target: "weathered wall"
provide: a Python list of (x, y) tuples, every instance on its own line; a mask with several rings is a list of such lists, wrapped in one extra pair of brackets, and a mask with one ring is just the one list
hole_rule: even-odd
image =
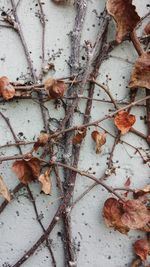
[[(74, 241), (78, 248), (77, 253), (77, 266), (88, 267), (103, 267), (107, 266), (114, 267), (119, 267), (128, 266), (133, 257), (132, 248), (132, 244), (135, 239), (142, 235), (132, 230), (129, 236), (124, 236), (119, 233), (107, 228), (103, 221), (101, 210), (104, 202), (109, 194), (98, 185), (91, 192), (84, 197), (75, 207), (72, 212), (72, 229)], [(15, 263), (18, 258), (35, 242), (42, 232), (36, 220), (34, 211), (32, 205), (28, 199), (25, 191), (21, 190), (17, 195), (15, 200), (10, 203), (0, 217), (0, 266), (8, 266), (4, 263)], [(50, 0), (45, 0), (44, 11), (48, 20), (46, 24), (46, 59), (50, 58), (54, 53), (61, 52), (51, 60), (55, 65), (57, 71), (51, 71), (50, 75), (57, 77), (67, 76), (69, 73), (69, 68), (67, 63), (70, 53), (70, 46), (69, 33), (73, 26), (75, 13), (74, 8), (72, 3), (62, 7), (52, 4)], [(130, 42), (125, 42), (112, 52), (113, 56), (103, 63), (100, 69), (98, 80), (108, 84), (114, 97), (118, 100), (128, 100), (128, 89), (126, 87), (129, 80), (132, 64), (125, 61), (127, 59), (132, 62), (136, 59), (137, 55)], [(29, 100), (21, 100), (11, 102), (7, 104), (0, 103), (0, 109), (9, 119), (18, 137), (22, 140), (33, 140), (43, 128), (40, 110), (38, 104)], [(135, 150), (123, 144), (116, 147), (113, 161), (116, 168), (116, 175), (112, 175), (107, 184), (115, 186), (122, 186), (128, 177), (131, 177), (131, 186), (137, 188), (146, 184), (149, 179), (149, 173), (138, 154), (134, 154)], [(10, 29), (0, 27), (0, 75), (8, 75), (14, 82), (17, 78), (25, 80), (27, 71), (27, 64), (22, 46), (16, 33)], [(38, 75), (41, 65), (41, 26), (39, 20), (36, 15), (38, 8), (35, 0), (23, 0), (18, 8), (18, 14), (20, 18), (25, 36), (33, 61), (34, 66)], [(96, 155), (94, 149), (94, 144), (91, 139), (89, 131), (85, 141), (83, 143), (83, 147), (80, 158), (80, 169), (89, 170), (95, 172), (97, 177), (101, 176), (107, 168), (106, 163), (107, 158), (113, 144), (113, 139), (108, 135), (107, 142), (101, 155)], [(30, 186), (35, 197), (39, 213), (43, 215), (43, 222), (46, 227), (53, 216), (58, 204), (56, 200), (58, 196), (55, 184), (55, 180), (53, 178), (53, 185), (52, 196), (47, 196), (40, 194), (40, 190), (38, 184), (33, 184)], [(82, 43), (86, 40), (94, 41), (98, 28), (98, 19), (93, 11), (95, 9), (99, 13), (103, 10), (105, 1), (101, 0), (91, 0), (88, 5), (88, 12), (84, 28)], [(47, 267), (51, 265), (47, 249), (42, 245), (37, 251), (23, 266), (28, 267)], [(57, 261), (57, 266), (60, 267), (64, 266), (63, 257), (63, 250), (61, 242), (61, 238), (58, 234), (61, 230), (60, 222), (55, 228), (50, 236), (52, 240), (52, 248)], [(11, 170), (11, 162), (5, 162), (0, 166), (1, 173), (10, 190), (19, 182), (15, 175)], [(92, 110), (92, 119), (96, 119), (106, 114), (110, 108), (110, 104), (94, 102)], [(4, 144), (9, 141), (13, 141), (13, 138), (4, 120), (0, 117), (0, 145)], [(83, 177), (77, 177), (74, 199), (92, 183)], [(130, 133), (122, 138), (137, 147), (148, 148), (143, 140)], [(139, 118), (145, 114), (144, 108), (133, 108), (132, 113), (138, 115), (138, 119), (134, 127), (146, 133), (145, 125)], [(137, 1), (136, 1), (138, 13), (142, 16), (148, 12), (149, 0)], [(63, 118), (63, 108), (54, 109), (53, 103), (47, 104), (51, 117)], [(13, 148), (0, 149), (0, 156), (17, 154), (18, 150)], [(112, 133), (116, 134), (116, 130), (111, 121), (101, 124)], [(95, 92), (95, 97), (100, 98), (107, 97), (97, 86)], [(0, 9), (4, 6), (10, 8), (9, 0), (0, 0)], [(109, 34), (111, 40), (114, 36), (114, 23), (112, 22), (109, 28)], [(82, 111), (86, 104), (82, 100), (79, 109)], [(76, 122), (81, 122), (82, 116), (77, 115)], [(138, 98), (142, 96), (142, 92), (138, 92)], [(28, 151), (27, 147), (22, 151)], [(143, 22), (146, 24), (147, 20)]]

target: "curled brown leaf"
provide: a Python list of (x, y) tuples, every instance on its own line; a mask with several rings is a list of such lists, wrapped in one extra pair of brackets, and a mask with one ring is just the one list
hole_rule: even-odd
[(122, 42), (124, 37), (129, 33), (133, 31), (137, 24), (140, 20), (140, 18), (135, 9), (135, 6), (132, 4), (132, 0), (107, 0), (107, 1), (106, 5), (108, 13), (113, 17), (117, 24), (117, 28), (116, 39), (118, 43), (120, 43)]
[(102, 150), (102, 146), (106, 143), (106, 133), (101, 133), (97, 131), (93, 131), (91, 135), (96, 144), (96, 151), (97, 155), (99, 152), (100, 154)]
[(150, 249), (149, 243), (147, 239), (139, 239), (141, 240), (137, 240), (134, 244), (133, 247), (134, 245), (134, 250), (137, 256), (138, 255), (141, 259), (143, 261), (145, 261), (146, 260), (149, 253)]
[(26, 159), (20, 160), (15, 161), (12, 166), (12, 170), (15, 172), (19, 179), (22, 183), (27, 184), (32, 181), (34, 181), (39, 177), (40, 173), (40, 160), (36, 158), (32, 158), (27, 160)]
[(10, 84), (10, 80), (5, 76), (2, 76), (0, 79), (0, 95), (2, 95), (2, 97), (6, 100), (12, 99), (13, 98), (15, 94), (15, 90), (13, 86)]
[(36, 150), (40, 147), (44, 146), (48, 141), (49, 139), (49, 134), (45, 133), (41, 133), (34, 145), (34, 150)]
[(110, 227), (112, 227), (117, 230), (123, 234), (127, 234), (129, 232), (129, 228), (125, 225), (122, 223), (121, 218), (124, 212), (122, 203), (120, 203), (117, 199), (113, 198), (110, 198), (105, 201), (103, 209), (103, 216), (107, 225)]
[(46, 194), (51, 194), (51, 190), (52, 188), (50, 175), (51, 171), (51, 167), (50, 169), (46, 170), (44, 174), (41, 174), (38, 178), (39, 182), (40, 181), (42, 185), (42, 191)]
[(117, 127), (121, 132), (121, 134), (126, 134), (131, 128), (135, 122), (136, 121), (136, 117), (133, 115), (132, 115), (125, 111), (120, 111), (115, 117), (114, 122)]
[(129, 87), (132, 89), (139, 87), (150, 89), (150, 54), (148, 51), (147, 53), (145, 52), (138, 58), (134, 65), (131, 76), (129, 84)]
[(103, 215), (105, 219), (106, 224), (111, 227), (113, 227), (120, 232), (124, 234), (125, 234), (131, 229), (141, 229), (141, 228), (146, 226), (148, 223), (150, 219), (150, 213), (148, 209), (141, 201), (137, 200), (129, 200), (122, 202), (121, 201), (114, 198), (111, 198), (107, 199), (104, 205), (103, 211)]
[(86, 135), (86, 129), (81, 129), (83, 130), (78, 130), (75, 136), (74, 136), (72, 141), (74, 145), (79, 144), (80, 144), (85, 137)]
[(47, 91), (50, 98), (51, 99), (55, 99), (62, 98), (64, 95), (66, 89), (66, 85), (65, 85), (64, 81), (58, 80), (52, 79), (54, 78), (48, 78), (50, 79), (46, 80), (45, 85), (45, 90)]

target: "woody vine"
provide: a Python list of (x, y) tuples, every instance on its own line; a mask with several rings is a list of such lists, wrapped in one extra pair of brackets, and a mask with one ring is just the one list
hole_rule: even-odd
[[(8, 266), (19, 267), (31, 257), (40, 245), (45, 242), (51, 258), (52, 266), (57, 266), (57, 260), (54, 255), (49, 238), (50, 234), (57, 223), (62, 220), (64, 233), (63, 237), (65, 261), (64, 266), (77, 266), (77, 259), (74, 244), (72, 239), (71, 218), (71, 211), (78, 202), (97, 185), (102, 186), (110, 195), (103, 205), (103, 212), (104, 222), (107, 226), (112, 227), (122, 234), (126, 234), (131, 230), (145, 231), (145, 238), (139, 239), (133, 244), (135, 259), (129, 266), (150, 266), (146, 261), (150, 251), (150, 222), (149, 199), (150, 188), (149, 184), (142, 188), (131, 188), (129, 178), (124, 187), (114, 188), (108, 185), (107, 180), (115, 171), (113, 160), (114, 152), (118, 144), (123, 143), (133, 149), (141, 158), (142, 164), (145, 164), (145, 168), (149, 168), (150, 155), (147, 151), (121, 139), (121, 137), (129, 132), (145, 140), (149, 148), (150, 142), (150, 58), (149, 47), (150, 23), (146, 24), (144, 38), (139, 38), (136, 32), (137, 28), (150, 14), (140, 18), (131, 0), (107, 0), (105, 9), (99, 17), (99, 28), (95, 42), (92, 45), (89, 41), (85, 41), (85, 48), (87, 56), (86, 68), (82, 66), (80, 60), (82, 33), (87, 10), (88, 0), (75, 0), (74, 5), (76, 12), (74, 27), (70, 35), (71, 51), (69, 63), (70, 71), (70, 77), (54, 78), (50, 76), (45, 81), (44, 77), (50, 70), (54, 68), (54, 64), (47, 64), (45, 58), (45, 41), (46, 17), (44, 13), (44, 5), (41, 0), (37, 0), (39, 10), (38, 14), (42, 29), (42, 63), (40, 76), (37, 77), (24, 35), (17, 11), (22, 2), (11, 0), (11, 11), (2, 10), (1, 15), (2, 26), (14, 30), (17, 34), (23, 47), (30, 72), (30, 81), (23, 83), (10, 81), (9, 77), (0, 76), (0, 94), (2, 102), (23, 99), (30, 99), (39, 104), (43, 120), (44, 132), (40, 133), (36, 141), (19, 141), (9, 119), (0, 110), (0, 115), (5, 121), (14, 139), (14, 143), (8, 143), (0, 147), (1, 148), (14, 146), (18, 147), (18, 155), (0, 157), (1, 164), (6, 161), (13, 161), (12, 170), (19, 179), (19, 183), (13, 190), (9, 190), (2, 177), (0, 177), (0, 193), (5, 199), (0, 206), (0, 214), (11, 203), (21, 188), (25, 187), (33, 206), (37, 220), (43, 232), (39, 239), (22, 255), (18, 255), (17, 263), (9, 263)], [(97, 81), (102, 62), (106, 60), (112, 50), (126, 40), (131, 41), (137, 53), (137, 59), (133, 67), (129, 83), (130, 93), (129, 97), (130, 101), (118, 103), (111, 92), (111, 88)], [(88, 172), (78, 168), (80, 153), (84, 140), (86, 143), (86, 137), (89, 126), (92, 131), (91, 140), (95, 146), (95, 153), (101, 154), (106, 143), (109, 135), (115, 139), (110, 153), (105, 173), (100, 178)], [(37, 205), (30, 187), (30, 183), (39, 183), (45, 196), (52, 194), (51, 174), (55, 175), (60, 198), (60, 204), (49, 226), (45, 228), (39, 215)], [(65, 116), (60, 122), (56, 131), (52, 131), (49, 124), (50, 118), (49, 110), (44, 104), (52, 100), (54, 104), (61, 103), (65, 112)], [(135, 106), (141, 109), (144, 105), (146, 112), (147, 135), (133, 127), (137, 119), (130, 109)], [(94, 101), (112, 104), (115, 110), (108, 113), (96, 120), (91, 119), (92, 106)], [(77, 174), (95, 182), (87, 189), (72, 203), (75, 185), (78, 181)], [(86, 104), (82, 124), (74, 126), (74, 118), (78, 109), (78, 105), (81, 100), (85, 100)], [(109, 24), (112, 19), (115, 21), (116, 37), (112, 42), (107, 41)], [(101, 125), (101, 122), (111, 120), (118, 132), (116, 137)], [(104, 91), (110, 100), (94, 98), (95, 85)], [(67, 1), (53, 0), (56, 9), (61, 5), (68, 5)], [(138, 99), (136, 98), (138, 90), (145, 90), (145, 97)], [(28, 152), (23, 154), (21, 146), (32, 145)], [(63, 148), (61, 158), (56, 152)], [(88, 96), (84, 95), (85, 88), (88, 88)], [(63, 178), (59, 173), (63, 171)]]

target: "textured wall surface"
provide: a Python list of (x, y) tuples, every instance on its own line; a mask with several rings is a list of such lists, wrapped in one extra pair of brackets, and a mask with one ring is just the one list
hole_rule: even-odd
[[(72, 233), (76, 249), (77, 267), (119, 267), (128, 266), (133, 258), (132, 242), (143, 234), (132, 230), (127, 237), (105, 226), (102, 216), (102, 205), (109, 195), (104, 189), (97, 185), (75, 206), (71, 213), (72, 223)], [(18, 260), (22, 255), (38, 238), (42, 232), (38, 223), (31, 203), (27, 196), (26, 190), (21, 189), (14, 199), (0, 216), (0, 267), (10, 266)], [(74, 24), (75, 10), (73, 4), (69, 2), (66, 6), (56, 6), (49, 0), (44, 0), (43, 8), (47, 18), (46, 27), (46, 59), (55, 64), (56, 71), (50, 71), (48, 76), (63, 77), (69, 75), (68, 61), (70, 53), (70, 43), (69, 34)], [(127, 87), (133, 63), (137, 55), (130, 42), (125, 42), (111, 52), (111, 57), (104, 61), (99, 71), (98, 81), (103, 82), (108, 85), (115, 99), (128, 101), (129, 90)], [(34, 140), (39, 134), (43, 127), (39, 105), (31, 100), (15, 100), (7, 103), (0, 102), (0, 110), (9, 118), (17, 136), (21, 140)], [(147, 184), (150, 178), (148, 167), (143, 164), (141, 159), (134, 149), (124, 144), (119, 144), (115, 150), (113, 161), (117, 172), (109, 178), (107, 183), (115, 187), (123, 186), (129, 176), (131, 179), (131, 187), (138, 188)], [(14, 81), (19, 80), (23, 82), (29, 79), (27, 63), (21, 43), (17, 35), (12, 29), (0, 27), (0, 75), (5, 75)], [(38, 8), (36, 0), (22, 0), (17, 11), (37, 75), (39, 75), (41, 64), (41, 40), (42, 34), (41, 25), (37, 16)], [(90, 137), (91, 127), (82, 146), (79, 166), (81, 170), (89, 171), (99, 177), (107, 170), (107, 158), (112, 147), (114, 139), (108, 135), (106, 144), (101, 154), (95, 154), (94, 144)], [(59, 204), (59, 196), (57, 191), (54, 177), (52, 177), (52, 196), (46, 196), (40, 193), (40, 188), (38, 184), (31, 184), (30, 187), (36, 200), (39, 214), (43, 215), (42, 223), (47, 227)], [(88, 9), (82, 37), (82, 46), (85, 40), (94, 41), (97, 33), (99, 20), (94, 10), (99, 14), (104, 9), (105, 1), (101, 0), (91, 0), (88, 4)], [(52, 242), (52, 247), (58, 267), (64, 267), (63, 250), (61, 239), (61, 221), (54, 229), (50, 235)], [(45, 267), (52, 266), (46, 246), (41, 245), (33, 256), (22, 265), (26, 267)], [(19, 182), (11, 169), (12, 161), (1, 163), (0, 171), (10, 190)], [(94, 120), (104, 116), (113, 106), (107, 103), (93, 102), (91, 117)], [(0, 145), (14, 141), (5, 121), (0, 116)], [(140, 118), (145, 116), (145, 108), (134, 107), (131, 112), (137, 116), (135, 128), (146, 134), (146, 127)], [(74, 201), (92, 182), (84, 177), (78, 176), (75, 188)], [(141, 147), (147, 149), (147, 144), (140, 138), (130, 133), (121, 138), (134, 146)], [(55, 109), (53, 101), (46, 104), (52, 118), (60, 119), (65, 115), (62, 107)], [(144, 16), (149, 10), (149, 0), (135, 0), (140, 16)], [(15, 146), (0, 150), (0, 156), (19, 154)], [(82, 122), (82, 113), (85, 107), (85, 101), (81, 100), (79, 106), (81, 113), (77, 113), (74, 124)], [(118, 133), (110, 120), (100, 124), (113, 134)], [(94, 98), (109, 99), (96, 85)], [(111, 22), (109, 28), (109, 39), (113, 40), (115, 33), (114, 22)], [(0, 0), (0, 8), (7, 10), (10, 6), (10, 0)], [(144, 91), (139, 91), (137, 98), (144, 96)], [(29, 150), (30, 146), (22, 148), (24, 152)], [(85, 55), (85, 50), (81, 47), (81, 55)], [(142, 35), (142, 27), (137, 34)], [(84, 62), (84, 56), (80, 59)], [(55, 129), (56, 125), (50, 125)], [(147, 19), (143, 22), (145, 26)]]

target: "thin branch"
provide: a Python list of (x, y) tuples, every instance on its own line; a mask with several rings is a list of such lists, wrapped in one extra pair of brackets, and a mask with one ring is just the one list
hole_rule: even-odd
[[(11, 4), (13, 9), (13, 15), (15, 19), (15, 29), (16, 29), (21, 41), (22, 45), (23, 46), (26, 57), (30, 71), (32, 79), (35, 84), (37, 82), (37, 78), (34, 67), (33, 68), (33, 63), (28, 49), (26, 41), (24, 37), (24, 35), (21, 26), (20, 21), (15, 8), (16, 7), (15, 4), (14, 0), (11, 0)], [(46, 113), (41, 104), (40, 105), (41, 111), (44, 124), (46, 132), (47, 131), (49, 130), (48, 121), (46, 117), (47, 116)], [(36, 93), (38, 94), (39, 102), (41, 101), (42, 97), (40, 92)]]
[[(63, 214), (65, 208), (67, 203), (68, 203), (68, 199), (70, 199), (70, 192), (67, 192), (58, 209), (50, 224), (45, 232), (37, 241), (14, 265), (11, 266), (14, 267), (18, 267), (26, 261), (36, 250), (45, 240), (51, 232), (56, 224), (60, 219)], [(58, 162), (55, 162), (54, 165), (69, 169), (70, 170), (74, 172), (76, 172), (81, 175), (87, 177), (92, 180), (93, 180), (102, 186), (109, 192), (113, 194), (122, 201), (124, 202), (124, 201), (119, 194), (115, 192), (112, 188), (107, 185), (102, 181), (99, 181), (96, 177), (92, 175), (77, 169)], [(45, 161), (48, 165), (50, 163), (46, 161)]]
[[(23, 155), (22, 151), (18, 142), (18, 140), (11, 124), (8, 118), (4, 116), (4, 115), (1, 111), (0, 114), (4, 119), (8, 126), (13, 136), (16, 143), (16, 147), (17, 147), (22, 157), (23, 157)], [(39, 223), (43, 231), (45, 232), (45, 229), (40, 219), (37, 209), (35, 201), (32, 193), (29, 186), (27, 185), (26, 187), (29, 195), (32, 202), (33, 206), (37, 219), (37, 220)], [(56, 263), (53, 253), (51, 249), (50, 244), (48, 239), (46, 239), (46, 245), (49, 251), (52, 258), (53, 266), (56, 267)], [(14, 192), (18, 192), (15, 190), (19, 190), (25, 185), (21, 186), (23, 185), (19, 185), (12, 191)], [(1, 207), (1, 212), (3, 211), (6, 206), (6, 202), (3, 202), (2, 206)]]
[(43, 71), (45, 60), (45, 31), (46, 23), (45, 16), (43, 8), (41, 1), (42, 0), (37, 0), (39, 5), (40, 11), (40, 20), (42, 27), (42, 69)]
[[(145, 52), (142, 47), (137, 37), (135, 30), (130, 34), (130, 35), (132, 42), (139, 56), (140, 56)], [(147, 141), (150, 146), (150, 99), (147, 99), (146, 101), (147, 117), (147, 122), (148, 132), (148, 136)], [(149, 96), (150, 96), (150, 92), (149, 89), (146, 89), (146, 95)]]
[(122, 201), (124, 201), (120, 195), (116, 194), (116, 192), (114, 192), (113, 188), (108, 186), (109, 185), (107, 185), (102, 181), (98, 179), (94, 176), (86, 172), (80, 170), (76, 168), (71, 166), (67, 166), (67, 165), (60, 162), (55, 162), (57, 163), (53, 163), (56, 164), (58, 166), (68, 169), (81, 175), (82, 176), (88, 177), (90, 179), (94, 181), (98, 184), (99, 184), (105, 188), (108, 192), (113, 194)]
[[(78, 75), (79, 71), (80, 48), (82, 32), (83, 27), (87, 9), (88, 1), (86, 0), (77, 0), (75, 1), (76, 13), (74, 27), (72, 32), (71, 33), (71, 54), (69, 63), (70, 65), (70, 75), (75, 77)], [(64, 192), (66, 195), (66, 192), (70, 194), (70, 198), (68, 198), (68, 202), (67, 202), (65, 207), (63, 216), (64, 226), (64, 243), (65, 253), (66, 255), (65, 260), (66, 266), (70, 266), (70, 262), (75, 262), (75, 253), (74, 246), (72, 242), (71, 229), (71, 220), (70, 216), (67, 212), (67, 210), (74, 188), (74, 186), (70, 186), (71, 184), (75, 184), (75, 179), (73, 175), (69, 171), (65, 169), (64, 172), (65, 181)], [(65, 117), (62, 122), (61, 127), (62, 129), (73, 126), (73, 122), (74, 110), (79, 100), (75, 99), (71, 102), (67, 100), (67, 106)], [(71, 141), (73, 133), (66, 133), (65, 138), (64, 161), (66, 164), (70, 164), (72, 161), (74, 156), (72, 153), (72, 143)], [(75, 86), (71, 86), (67, 93), (68, 93), (69, 96), (77, 90), (76, 84), (73, 85)], [(73, 105), (74, 108), (71, 113), (70, 110)], [(74, 78), (73, 82), (79, 79)], [(71, 154), (70, 158), (66, 155)]]

